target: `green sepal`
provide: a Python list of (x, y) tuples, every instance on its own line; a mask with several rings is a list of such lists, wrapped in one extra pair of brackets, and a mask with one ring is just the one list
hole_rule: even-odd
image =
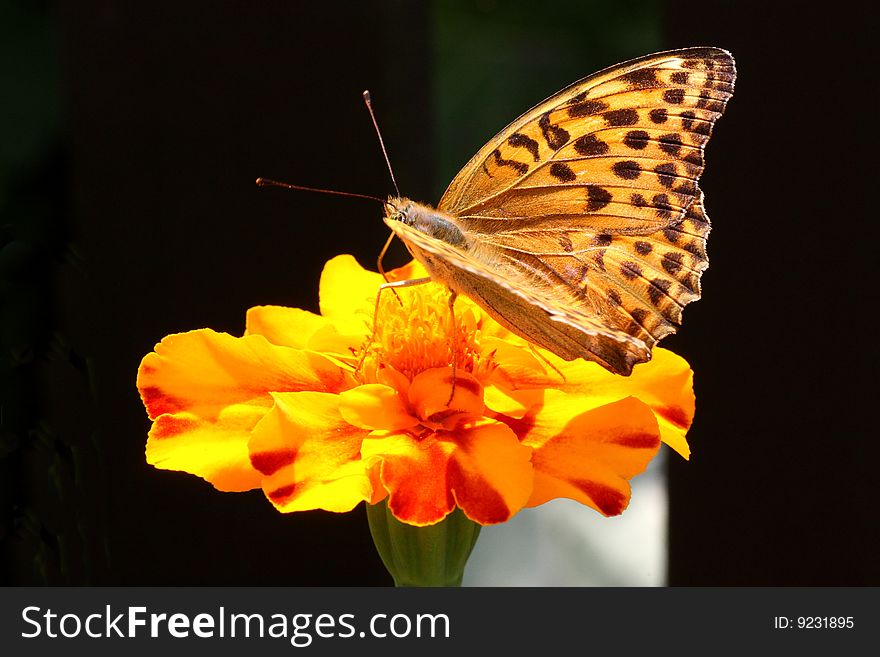
[(457, 508), (439, 523), (424, 527), (416, 527), (397, 520), (388, 508), (385, 500), (375, 505), (366, 505), (371, 534), (381, 559), (398, 587), (457, 587), (461, 585), (464, 568), (478, 538), (481, 526), (467, 518), (463, 512)]

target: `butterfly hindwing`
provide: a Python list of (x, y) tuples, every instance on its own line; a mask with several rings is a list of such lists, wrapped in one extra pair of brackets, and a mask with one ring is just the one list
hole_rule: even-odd
[(504, 326), (524, 338), (555, 353), (566, 360), (585, 358), (599, 362), (612, 371), (629, 374), (633, 365), (650, 358), (650, 352), (642, 341), (609, 326), (598, 318), (581, 312), (573, 298), (560, 302), (560, 292), (521, 277), (520, 273), (496, 268), (482, 259), (430, 236), (402, 222), (385, 219), (387, 223), (408, 247), (415, 258), (424, 264), (433, 277), (444, 282), (457, 292), (467, 295)]

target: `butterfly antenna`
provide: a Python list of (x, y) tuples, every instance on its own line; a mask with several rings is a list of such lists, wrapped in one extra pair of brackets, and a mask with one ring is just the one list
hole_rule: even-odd
[(363, 97), (377, 134), (380, 145), (396, 194), (398, 198), (401, 196), (390, 162), (378, 124), (372, 107), (370, 94), (368, 90), (363, 91)]
[(362, 194), (317, 188), (303, 186), (280, 182), (273, 180), (260, 177), (256, 179), (256, 184), (261, 187), (266, 187), (271, 186), (297, 190), (314, 192), (341, 196), (366, 199), (376, 201), (384, 205), (389, 206), (388, 200), (374, 196)]

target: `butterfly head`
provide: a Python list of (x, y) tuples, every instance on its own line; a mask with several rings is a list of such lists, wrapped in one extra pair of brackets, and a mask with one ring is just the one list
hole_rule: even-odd
[(414, 225), (414, 214), (411, 209), (416, 205), (413, 201), (400, 197), (389, 197), (385, 204), (385, 219), (386, 223), (395, 222), (400, 222), (410, 226)]

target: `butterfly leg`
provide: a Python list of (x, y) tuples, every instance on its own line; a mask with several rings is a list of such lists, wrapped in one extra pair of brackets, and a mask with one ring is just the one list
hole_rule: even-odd
[[(377, 271), (380, 273), (387, 284), (391, 283), (388, 278), (383, 266), (383, 260), (396, 234), (392, 232), (387, 239), (377, 259)], [(399, 302), (402, 306), (402, 301), (394, 288), (390, 288)]]
[(547, 358), (531, 343), (529, 343), (529, 347), (531, 351), (560, 377), (562, 383), (566, 383), (567, 380), (564, 374)]
[[(355, 368), (355, 372), (360, 371), (366, 356), (369, 347), (375, 340), (377, 328), (377, 320), (379, 312), (379, 306), (382, 292), (386, 289), (391, 289), (396, 295), (396, 288), (409, 287), (428, 283), (433, 280), (429, 277), (388, 282), (380, 284), (376, 297), (373, 318), (373, 325), (369, 340), (366, 343)], [(398, 296), (398, 301), (402, 302)]]
[(449, 398), (447, 401), (447, 406), (451, 405), (456, 389), (457, 359), (457, 350), (455, 342), (457, 337), (457, 327), (454, 309), (454, 304), (458, 294), (454, 291), (450, 290), (448, 305), (450, 313), (451, 325), (451, 356), (452, 380)]

